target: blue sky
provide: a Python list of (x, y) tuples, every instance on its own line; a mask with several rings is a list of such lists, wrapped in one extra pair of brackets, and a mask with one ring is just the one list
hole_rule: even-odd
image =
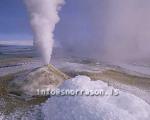
[[(55, 34), (55, 39), (61, 42), (63, 43), (61, 44), (66, 44), (71, 47), (74, 46), (74, 42), (71, 41), (77, 40), (75, 41), (77, 42), (84, 41), (84, 39), (87, 39), (92, 40), (93, 36), (95, 36), (94, 34), (96, 33), (92, 23), (93, 16), (90, 13), (94, 7), (96, 7), (95, 4), (93, 8), (93, 4), (92, 0), (65, 0), (66, 2), (61, 11), (59, 14), (60, 14), (61, 21), (56, 25)], [(11, 40), (9, 41), (16, 40), (31, 40), (32, 38), (32, 33), (27, 12), (24, 3), (23, 5), (23, 0), (0, 0), (0, 40)], [(87, 43), (82, 45), (87, 46)], [(88, 1), (92, 1), (89, 4)], [(95, 2), (99, 0), (94, 0)], [(103, 0), (100, 2), (102, 3)]]
[[(0, 0), (0, 40), (9, 40), (20, 39), (18, 40), (25, 39), (32, 39), (32, 34), (28, 17), (28, 14), (22, 0)], [(80, 36), (85, 33), (86, 35), (90, 35), (91, 34), (86, 34), (88, 32), (89, 28), (86, 28), (89, 26), (90, 28), (90, 19), (87, 12), (88, 6), (84, 6), (84, 2), (80, 1), (81, 0), (76, 0), (76, 2), (73, 0), (66, 0), (66, 3), (68, 4), (65, 5), (60, 13), (61, 21), (56, 27), (55, 33), (57, 39), (60, 39), (64, 37), (66, 38), (67, 32), (71, 30), (72, 28), (73, 32), (70, 34), (73, 34), (73, 36)], [(66, 33), (65, 31), (64, 33), (64, 28), (66, 28), (67, 27)], [(70, 39), (69, 35), (68, 38), (69, 39)], [(81, 28), (83, 29), (78, 29)]]
[(28, 18), (27, 12), (23, 3), (22, 0), (0, 0), (0, 40), (4, 40), (7, 39), (5, 40), (22, 39), (26, 39), (31, 38), (31, 31)]

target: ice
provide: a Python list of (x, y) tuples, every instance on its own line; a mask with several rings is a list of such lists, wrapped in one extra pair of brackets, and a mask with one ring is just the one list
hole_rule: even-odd
[[(120, 92), (119, 96), (109, 96), (111, 95), (105, 96), (54, 96), (48, 99), (48, 101), (43, 105), (42, 110), (45, 116), (45, 120), (149, 120), (150, 116), (150, 106), (143, 100), (129, 93), (120, 91)], [(90, 77), (84, 76), (78, 76), (70, 80), (65, 81), (63, 85), (59, 87), (61, 88), (59, 89), (74, 89), (72, 90), (81, 89), (94, 89), (92, 90), (103, 89), (109, 91), (113, 89), (115, 89), (114, 88), (99, 80), (97, 81), (91, 81)]]
[(22, 62), (21, 62), (12, 67), (13, 66), (8, 67), (0, 68), (0, 76), (4, 76), (10, 74), (16, 73), (22, 71), (34, 69), (42, 66), (43, 65), (42, 62), (41, 62), (37, 60), (33, 60), (29, 62), (24, 63)]

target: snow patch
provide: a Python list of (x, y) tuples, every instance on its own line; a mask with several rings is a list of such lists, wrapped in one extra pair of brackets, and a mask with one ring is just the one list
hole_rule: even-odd
[[(50, 120), (48, 119), (57, 120), (72, 120), (70, 119), (77, 120), (149, 120), (150, 116), (150, 106), (146, 102), (139, 98), (129, 93), (120, 91), (120, 95), (118, 96), (59, 96), (61, 97), (56, 96), (49, 98), (47, 102), (43, 105), (42, 110), (45, 116), (45, 120)], [(94, 89), (92, 90), (99, 89), (103, 89), (108, 90), (113, 88), (109, 86), (107, 86), (107, 84), (101, 81), (91, 81), (90, 77), (84, 76), (78, 76), (70, 80), (65, 81), (63, 85), (59, 88), (64, 89), (75, 89), (73, 90), (80, 89)]]

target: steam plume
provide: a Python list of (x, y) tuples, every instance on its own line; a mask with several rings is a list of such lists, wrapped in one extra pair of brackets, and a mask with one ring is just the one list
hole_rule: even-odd
[[(127, 62), (146, 63), (144, 62), (150, 63), (150, 13), (149, 15), (150, 7), (150, 1), (146, 0), (142, 1), (143, 0), (66, 0), (67, 4), (63, 10), (68, 12), (62, 12), (61, 17), (61, 21), (57, 27), (56, 33), (57, 38), (60, 42), (60, 43), (68, 53), (69, 50), (69, 55), (80, 57), (90, 58), (94, 58), (101, 61), (116, 62), (114, 63), (121, 62)], [(65, 27), (65, 32), (64, 30)]]
[(30, 20), (32, 28), (34, 35), (34, 43), (35, 45), (38, 49), (39, 54), (41, 55), (43, 60), (45, 64), (49, 64), (51, 57), (53, 45), (54, 39), (53, 40), (54, 35), (53, 33), (55, 29), (55, 25), (58, 23), (59, 19), (58, 13), (61, 8), (61, 5), (64, 4), (64, 0), (24, 0), (25, 3), (29, 12), (30, 18)]

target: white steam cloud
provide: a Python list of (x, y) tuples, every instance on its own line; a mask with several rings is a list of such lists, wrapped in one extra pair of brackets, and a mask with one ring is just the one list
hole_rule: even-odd
[[(121, 62), (128, 62), (145, 63), (150, 63), (150, 12), (149, 14), (150, 8), (150, 0), (66, 0), (67, 5), (62, 9), (69, 12), (62, 12), (61, 17), (61, 21), (58, 25), (57, 32), (57, 38), (66, 51), (70, 52), (69, 55), (80, 57), (89, 58), (94, 58), (101, 61), (116, 62), (114, 63)], [(62, 29), (65, 28), (65, 31)]]
[(34, 43), (35, 45), (38, 49), (39, 54), (41, 55), (44, 62), (44, 64), (49, 64), (51, 57), (54, 40), (54, 35), (53, 33), (55, 29), (55, 25), (58, 23), (59, 19), (58, 13), (61, 8), (61, 4), (62, 6), (64, 4), (64, 0), (24, 0), (25, 3), (29, 12), (30, 16), (30, 20), (32, 28), (34, 35)]
[(150, 16), (149, 12), (150, 8), (150, 1), (146, 0), (145, 1), (137, 0), (113, 0), (115, 1), (110, 1), (110, 5), (108, 11), (108, 15), (107, 24), (105, 28), (106, 31), (104, 41), (105, 39), (105, 45), (104, 43), (106, 56), (109, 60), (119, 61), (123, 61), (142, 60), (150, 59), (149, 55), (150, 51), (150, 46), (149, 48), (150, 40), (150, 33), (149, 35), (150, 29)]

